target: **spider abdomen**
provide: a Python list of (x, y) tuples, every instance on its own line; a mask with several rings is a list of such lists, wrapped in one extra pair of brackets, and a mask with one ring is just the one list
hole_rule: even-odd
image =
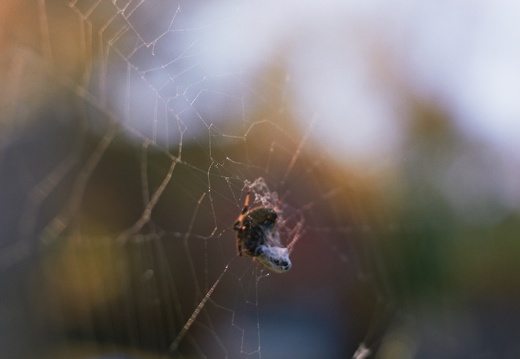
[(245, 252), (246, 255), (252, 256), (256, 256), (256, 250), (259, 246), (267, 244), (266, 243), (264, 232), (262, 228), (256, 224), (243, 230), (246, 227), (242, 227), (238, 232), (238, 237), (242, 242), (242, 252)]

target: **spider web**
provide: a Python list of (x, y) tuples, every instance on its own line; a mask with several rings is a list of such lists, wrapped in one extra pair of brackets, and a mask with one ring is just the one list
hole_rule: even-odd
[[(346, 317), (340, 298), (346, 295), (352, 276), (343, 272), (362, 273), (362, 269), (348, 262), (350, 242), (339, 239), (355, 218), (332, 206), (353, 195), (343, 182), (327, 178), (326, 154), (310, 150), (309, 136), (319, 121), (317, 114), (298, 124), (287, 96), (290, 77), (267, 56), (260, 61), (238, 55), (245, 39), (231, 39), (231, 45), (217, 43), (231, 26), (241, 28), (245, 10), (238, 4), (223, 4), (225, 9), (235, 11), (225, 15), (188, 2), (140, 1), (77, 1), (67, 3), (27, 2), (32, 11), (24, 20), (34, 24), (32, 36), (15, 36), (9, 66), (20, 69), (12, 75), (13, 88), (22, 88), (11, 96), (9, 129), (22, 143), (27, 136), (33, 143), (29, 149), (17, 140), (6, 143), (6, 155), (15, 154), (22, 159), (21, 165), (11, 163), (11, 185), (21, 175), (28, 181), (17, 186), (20, 209), (12, 215), (11, 234), (1, 248), (2, 273), (24, 287), (10, 293), (11, 300), (22, 297), (29, 302), (21, 305), (6, 301), (15, 312), (16, 340), (9, 346), (12, 353), (30, 356), (39, 351), (47, 356), (121, 352), (136, 356), (223, 357), (234, 358), (340, 356), (352, 354), (363, 337), (355, 336), (343, 345), (348, 327), (334, 316), (339, 311)], [(255, 203), (275, 206), (285, 218), (278, 225), (283, 246), (288, 245), (305, 219), (304, 238), (291, 246), (296, 267), (286, 276), (274, 275), (250, 259), (237, 257), (233, 224), (244, 204), (247, 184), (264, 177), (265, 185), (255, 192)], [(31, 77), (39, 94), (25, 100), (34, 107), (25, 114), (19, 104), (30, 89), (21, 86)], [(310, 289), (322, 292), (318, 297), (307, 294)], [(330, 258), (341, 266), (324, 265)], [(38, 298), (34, 302), (19, 290)], [(342, 253), (334, 257), (332, 248)]]
[[(328, 10), (309, 4), (228, 1), (211, 4), (189, 1), (141, 0), (82, 0), (64, 1), (5, 1), (2, 18), (2, 72), (7, 75), (0, 105), (3, 113), (0, 149), (2, 201), (0, 272), (3, 317), (0, 321), (0, 345), (8, 357), (87, 357), (272, 358), (367, 358), (375, 352), (383, 358), (414, 356), (421, 340), (414, 328), (424, 312), (400, 311), (403, 302), (422, 296), (437, 279), (439, 268), (415, 262), (406, 267), (394, 241), (402, 236), (404, 251), (416, 253), (411, 238), (434, 236), (449, 228), (450, 219), (439, 217), (442, 229), (414, 213), (443, 213), (445, 204), (429, 197), (410, 209), (400, 202), (402, 191), (395, 161), (405, 128), (391, 88), (381, 88), (366, 78), (376, 67), (386, 81), (392, 75), (379, 66), (380, 39), (362, 21), (373, 15), (371, 5), (330, 3)], [(250, 184), (266, 183), (255, 193), (254, 204), (274, 206), (284, 215), (278, 227), (282, 246), (289, 246), (293, 267), (287, 274), (272, 273), (250, 258), (237, 256), (234, 223), (241, 212)], [(324, 23), (337, 25), (354, 39), (365, 33), (337, 56), (313, 37)], [(488, 220), (505, 217), (512, 208), (469, 193), (459, 201), (449, 198), (456, 212), (470, 200), (481, 201), (471, 216)], [(409, 146), (417, 151), (408, 165), (425, 173), (424, 178), (406, 177), (412, 192), (435, 176), (417, 160), (429, 150), (410, 140)], [(462, 155), (466, 148), (453, 142), (449, 150)], [(342, 90), (344, 79), (357, 89), (352, 94)], [(407, 270), (425, 273), (417, 283)], [(425, 258), (433, 262), (438, 254), (434, 248)], [(354, 21), (343, 28), (345, 13)], [(356, 124), (345, 130), (342, 121)], [(430, 108), (419, 110), (434, 117)], [(369, 54), (360, 60), (354, 53)]]

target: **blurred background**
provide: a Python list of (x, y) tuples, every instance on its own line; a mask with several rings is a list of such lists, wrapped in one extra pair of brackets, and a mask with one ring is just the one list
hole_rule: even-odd
[[(0, 349), (2, 358), (269, 358), (520, 358), (520, 211), (520, 5), (512, 1), (479, 2), (377, 1), (273, 1), (57, 0), (4, 0), (0, 5)], [(292, 240), (296, 224), (303, 223), (303, 234), (291, 252), (293, 268), (286, 274), (269, 273), (249, 258), (237, 257), (233, 224), (244, 206), (246, 183), (261, 177), (278, 196), (282, 217), (278, 227), (285, 246)], [(190, 327), (175, 349), (170, 346), (188, 323)], [(361, 344), (371, 352), (354, 354)]]

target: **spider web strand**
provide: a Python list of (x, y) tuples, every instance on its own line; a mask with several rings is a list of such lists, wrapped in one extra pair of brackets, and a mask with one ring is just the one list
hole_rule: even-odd
[(221, 280), (224, 275), (227, 271), (229, 267), (229, 263), (224, 269), (220, 275), (201, 301), (196, 308), (182, 329), (174, 340), (170, 346), (169, 351), (171, 355), (176, 352), (180, 343), (202, 310)]

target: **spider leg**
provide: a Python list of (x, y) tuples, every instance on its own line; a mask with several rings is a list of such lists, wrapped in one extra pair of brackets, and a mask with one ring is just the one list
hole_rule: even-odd
[[(241, 214), (233, 226), (233, 229), (238, 232), (241, 228), (242, 226), (242, 222), (245, 216), (249, 210), (249, 206), (251, 194), (251, 188), (249, 188), (244, 202), (244, 206), (241, 212)], [(237, 237), (237, 251), (239, 256), (243, 256), (243, 243), (241, 239)]]
[(238, 238), (237, 241), (237, 251), (239, 256), (242, 256), (242, 244), (240, 240)]
[(247, 194), (246, 197), (245, 201), (244, 206), (241, 213), (243, 215), (248, 212), (249, 208), (249, 205), (251, 193), (251, 189), (249, 189)]

